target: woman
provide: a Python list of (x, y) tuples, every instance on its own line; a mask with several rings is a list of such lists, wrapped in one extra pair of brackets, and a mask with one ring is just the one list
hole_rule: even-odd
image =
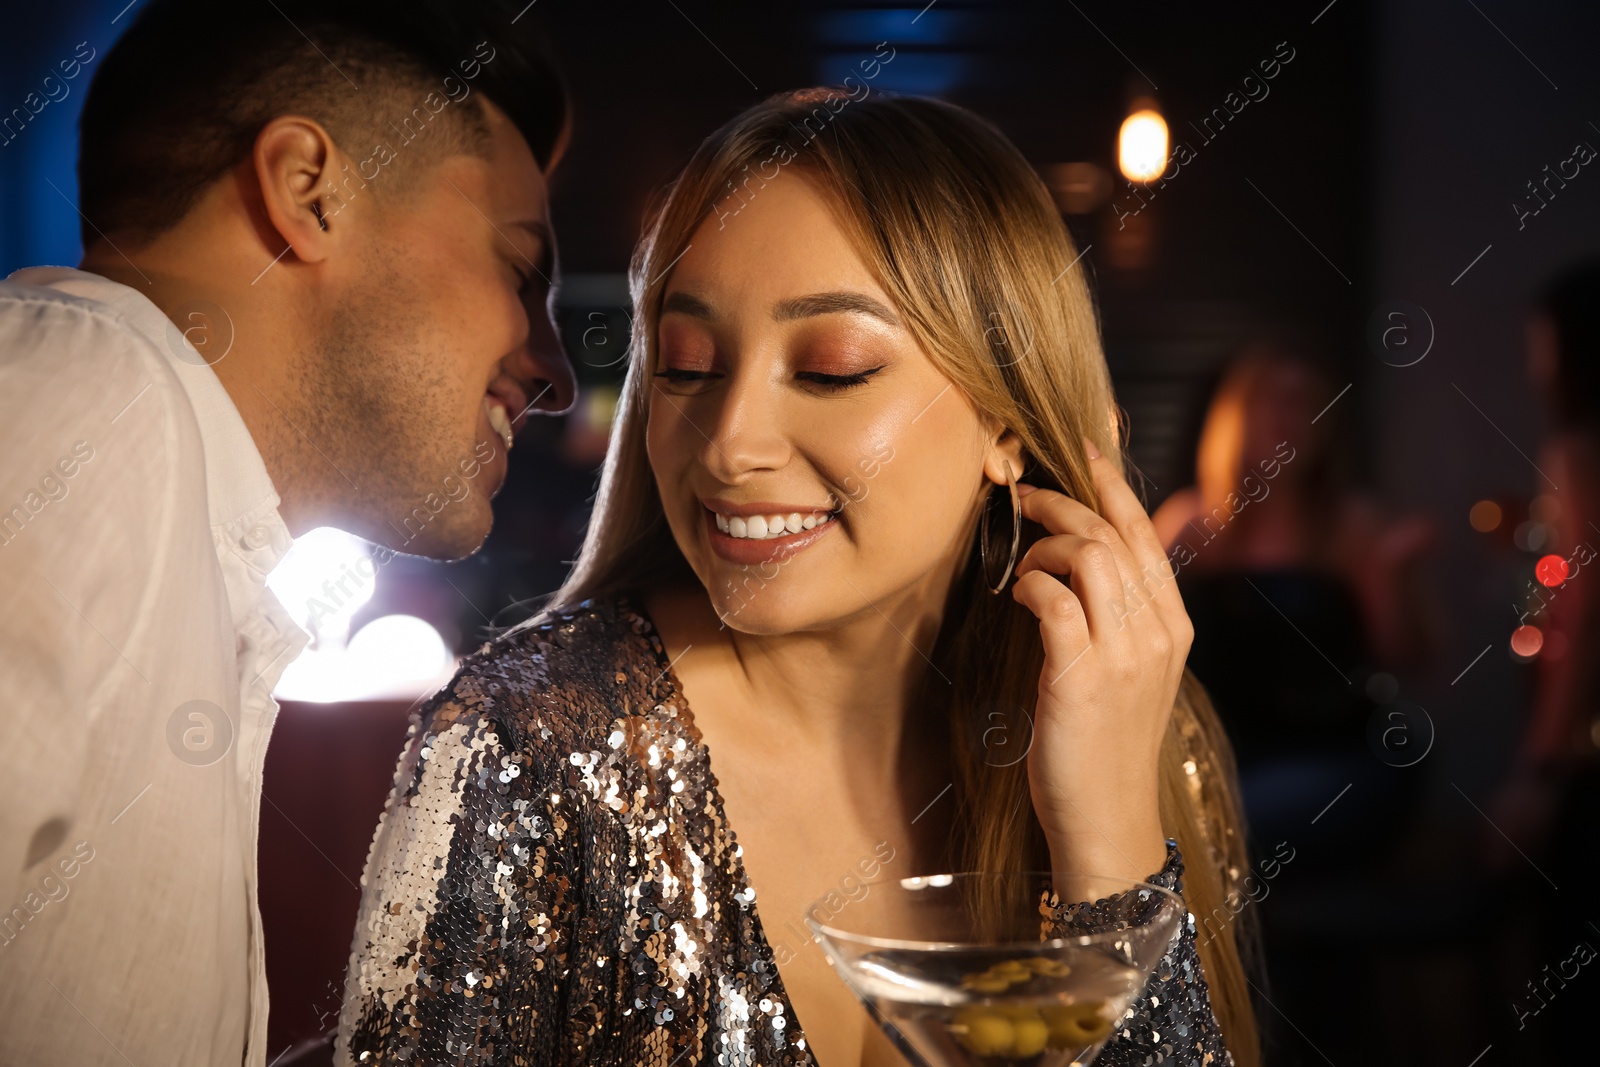
[[(420, 713), (369, 860), (338, 1045), (349, 1062), (706, 1063), (901, 1063), (800, 926), (807, 904), (870, 879), (957, 869), (1086, 871), (1181, 885), (1192, 913), (1229, 915), (1244, 862), (1228, 753), (1203, 692), (1182, 671), (1191, 633), (1149, 520), (1120, 475), (1108, 377), (1077, 256), (1043, 185), (999, 132), (963, 110), (928, 100), (856, 100), (821, 89), (778, 97), (740, 116), (702, 145), (666, 199), (632, 266), (636, 342), (590, 529), (576, 569), (544, 614), (475, 653)], [(1191, 919), (1099, 1062), (1255, 1063), (1254, 1030), (1232, 922), (1198, 951)], [(1070, 928), (1071, 908), (1048, 908), (1046, 931)]]

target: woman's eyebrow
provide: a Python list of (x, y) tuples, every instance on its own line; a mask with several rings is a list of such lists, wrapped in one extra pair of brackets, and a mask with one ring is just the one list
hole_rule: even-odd
[(902, 326), (900, 320), (893, 310), (879, 300), (860, 292), (843, 290), (812, 294), (784, 300), (775, 305), (773, 315), (777, 322), (837, 313), (855, 313), (866, 314), (894, 327)]
[(708, 321), (714, 320), (716, 316), (712, 308), (707, 302), (679, 289), (664, 296), (661, 313), (675, 312)]

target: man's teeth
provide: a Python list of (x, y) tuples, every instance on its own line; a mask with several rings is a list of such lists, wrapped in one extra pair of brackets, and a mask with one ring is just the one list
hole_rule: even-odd
[(734, 538), (755, 539), (770, 539), (798, 533), (832, 521), (834, 516), (830, 513), (822, 515), (793, 513), (786, 515), (777, 514), (766, 516), (731, 517), (716, 513), (715, 518), (718, 529)]
[(513, 447), (513, 435), (511, 423), (503, 404), (492, 398), (485, 396), (484, 405), (490, 425), (502, 438), (508, 451)]

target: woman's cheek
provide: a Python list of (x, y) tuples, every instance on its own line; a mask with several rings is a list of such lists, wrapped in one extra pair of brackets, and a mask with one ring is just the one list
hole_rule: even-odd
[(648, 458), (666, 514), (676, 533), (690, 543), (694, 543), (697, 533), (694, 524), (698, 517), (698, 505), (688, 484), (687, 473), (693, 457), (693, 442), (686, 439), (686, 433), (693, 433), (684, 417), (667, 405), (652, 401), (646, 442)]

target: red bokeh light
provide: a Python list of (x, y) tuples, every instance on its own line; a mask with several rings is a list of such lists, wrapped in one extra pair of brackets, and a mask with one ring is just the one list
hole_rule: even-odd
[(1553, 587), (1562, 584), (1569, 575), (1569, 567), (1567, 561), (1559, 555), (1550, 554), (1543, 557), (1537, 562), (1535, 570), (1537, 580), (1546, 587)]

